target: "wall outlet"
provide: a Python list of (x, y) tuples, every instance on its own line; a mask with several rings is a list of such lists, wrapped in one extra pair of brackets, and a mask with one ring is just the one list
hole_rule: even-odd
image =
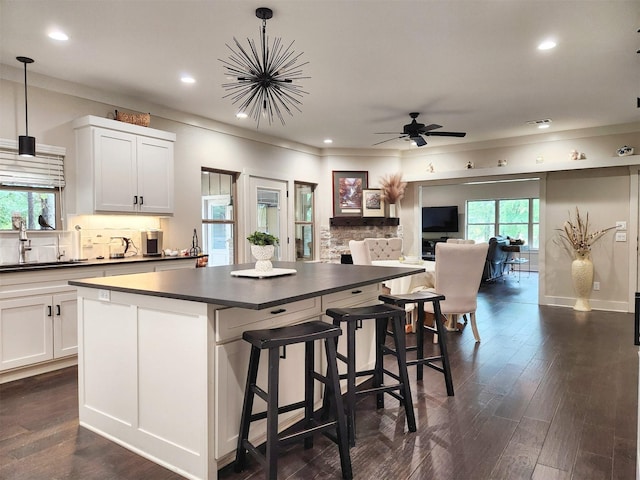
[(593, 282), (593, 290), (595, 291), (599, 291), (600, 289), (600, 282)]
[(627, 240), (627, 236), (626, 232), (616, 232), (615, 239), (616, 242), (626, 242)]
[(109, 302), (110, 300), (110, 290), (100, 289), (98, 291), (98, 296), (99, 300)]
[(627, 228), (627, 222), (625, 221), (616, 221), (616, 230), (626, 230)]

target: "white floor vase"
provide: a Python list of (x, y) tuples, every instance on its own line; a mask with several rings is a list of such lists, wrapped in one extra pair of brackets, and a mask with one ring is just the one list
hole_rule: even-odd
[(593, 283), (594, 269), (592, 262), (588, 255), (578, 255), (576, 259), (572, 262), (571, 270), (573, 283), (577, 297), (573, 309), (579, 311), (591, 311), (589, 299), (591, 292)]

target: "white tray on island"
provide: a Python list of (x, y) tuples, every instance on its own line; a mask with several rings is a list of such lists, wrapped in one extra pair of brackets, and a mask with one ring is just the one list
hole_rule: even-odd
[(255, 269), (250, 269), (231, 271), (229, 275), (239, 277), (262, 278), (273, 277), (287, 275), (291, 275), (297, 273), (296, 269), (276, 268), (271, 269), (273, 270), (265, 271), (259, 271)]

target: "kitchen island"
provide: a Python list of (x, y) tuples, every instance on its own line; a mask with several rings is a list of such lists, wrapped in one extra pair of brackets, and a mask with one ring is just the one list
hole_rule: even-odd
[[(243, 330), (273, 328), (323, 317), (323, 312), (329, 307), (345, 307), (376, 303), (382, 281), (418, 273), (424, 269), (309, 263), (274, 262), (274, 268), (295, 269), (295, 274), (266, 278), (247, 278), (231, 276), (232, 271), (253, 269), (252, 264), (150, 273), (70, 281), (78, 290), (79, 366), (79, 414), (80, 424), (188, 478), (197, 479), (216, 479), (218, 469), (233, 460), (250, 348), (241, 338)], [(283, 403), (302, 398), (304, 348), (287, 348), (286, 359), (281, 362), (280, 396)], [(360, 328), (356, 364), (370, 367), (375, 359), (372, 344), (373, 328)], [(291, 412), (281, 418), (284, 428), (298, 420), (300, 412)], [(252, 435), (259, 441), (263, 436), (264, 426), (257, 425)], [(259, 385), (266, 377), (266, 368), (259, 373)], [(322, 362), (321, 351), (317, 349), (318, 360)]]

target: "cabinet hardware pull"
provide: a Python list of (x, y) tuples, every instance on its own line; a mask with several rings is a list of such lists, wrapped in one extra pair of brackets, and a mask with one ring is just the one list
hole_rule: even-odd
[(136, 194), (134, 197), (134, 205), (137, 205), (138, 203), (138, 197)]
[(355, 290), (350, 293), (354, 294), (358, 294), (362, 293), (362, 290)]
[(140, 205), (142, 206), (144, 202), (143, 201), (143, 196), (140, 196)]
[(61, 315), (61, 307), (58, 303), (56, 306), (56, 315), (59, 316)]
[(282, 352), (279, 357), (282, 359), (286, 359), (286, 345), (283, 345), (282, 348)]
[(47, 316), (50, 317), (52, 316), (52, 309), (51, 305), (48, 305), (47, 308), (48, 311)]
[(272, 314), (278, 314), (286, 312), (286, 309), (280, 308), (282, 309), (278, 309), (270, 312)]
[(356, 329), (361, 329), (363, 326), (363, 321), (361, 318), (360, 320), (356, 320)]

